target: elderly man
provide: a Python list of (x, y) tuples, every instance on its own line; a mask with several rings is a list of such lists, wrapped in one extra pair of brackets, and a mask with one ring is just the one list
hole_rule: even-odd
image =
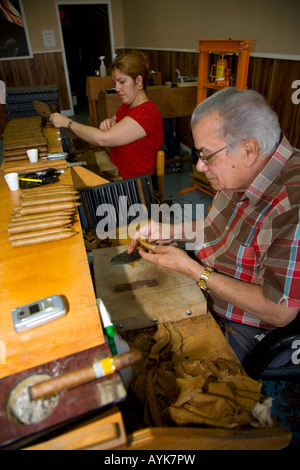
[[(300, 227), (299, 223), (300, 187), (300, 153), (295, 151), (281, 132), (277, 116), (260, 94), (250, 90), (241, 90), (231, 87), (218, 92), (198, 105), (192, 116), (191, 125), (198, 156), (197, 171), (205, 173), (213, 188), (217, 190), (212, 207), (204, 223), (204, 239), (196, 251), (196, 259), (191, 258), (185, 251), (158, 243), (154, 253), (147, 253), (138, 247), (142, 258), (156, 264), (159, 269), (181, 273), (195, 280), (206, 293), (210, 311), (222, 322), (230, 326), (229, 341), (240, 360), (254, 347), (260, 334), (268, 334), (273, 328), (285, 326), (295, 318), (300, 308)], [(149, 225), (141, 228), (136, 236), (147, 235), (149, 240), (160, 242), (162, 226)], [(173, 226), (171, 239), (176, 240), (179, 227)], [(133, 240), (128, 251), (136, 250), (137, 242)]]

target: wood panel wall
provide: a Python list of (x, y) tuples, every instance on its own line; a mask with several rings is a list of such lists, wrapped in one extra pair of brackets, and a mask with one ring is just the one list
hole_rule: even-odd
[[(294, 80), (300, 80), (300, 61), (250, 57), (248, 80), (248, 88), (256, 90), (265, 96), (270, 104), (278, 114), (281, 126), (284, 133), (293, 145), (300, 149), (300, 106), (293, 103), (291, 98), (294, 91), (291, 87)], [(69, 103), (62, 57), (60, 52), (36, 54), (33, 59), (5, 61), (0, 61), (0, 79), (5, 81), (7, 87), (55, 84), (59, 87), (60, 109), (69, 109)], [(166, 81), (176, 82), (177, 75), (176, 68), (180, 71), (181, 75), (198, 75), (198, 54), (193, 52), (171, 51), (143, 50), (149, 60), (151, 68), (162, 73), (162, 84)], [(182, 142), (191, 147), (194, 145), (189, 126), (189, 118), (182, 118), (179, 126)], [(128, 52), (132, 49), (116, 50), (116, 53)], [(195, 40), (195, 52), (198, 44)]]
[(46, 85), (55, 84), (59, 89), (59, 99), (60, 109), (69, 109), (70, 107), (66, 84), (64, 67), (63, 63), (62, 54), (59, 52), (55, 52), (51, 53), (43, 53), (37, 54), (31, 59), (23, 59), (4, 61), (0, 61), (0, 80), (4, 81), (7, 87), (18, 87), (40, 85)]
[[(291, 98), (294, 91), (291, 87), (294, 80), (300, 80), (300, 61), (262, 58), (250, 57), (248, 80), (247, 84), (249, 89), (253, 89), (265, 96), (271, 107), (277, 112), (283, 132), (294, 147), (300, 148), (300, 106), (293, 103)], [(175, 69), (179, 69), (181, 75), (198, 75), (198, 54), (190, 52), (158, 51), (142, 50), (147, 56), (153, 69), (162, 73), (162, 82), (169, 81), (176, 82), (177, 73)], [(189, 118), (183, 118), (180, 123), (180, 127), (182, 135), (182, 141), (187, 145), (192, 146), (192, 138), (189, 127)], [(128, 48), (125, 52), (130, 52)], [(195, 42), (195, 51), (197, 46)]]
[(292, 83), (296, 80), (300, 80), (300, 61), (285, 60), (261, 58), (250, 58), (248, 78), (248, 88), (256, 90), (265, 96), (270, 106), (277, 112), (282, 130), (285, 135), (293, 146), (300, 148), (300, 104), (294, 104), (292, 101), (292, 95), (295, 89), (292, 89)]

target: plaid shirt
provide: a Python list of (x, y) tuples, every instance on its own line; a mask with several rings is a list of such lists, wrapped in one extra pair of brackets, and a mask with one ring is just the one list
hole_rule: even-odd
[[(206, 218), (205, 229), (205, 243), (195, 252), (202, 264), (212, 267), (216, 271), (242, 281), (257, 284), (262, 286), (264, 296), (277, 304), (285, 300), (288, 307), (300, 307), (300, 226), (299, 222), (300, 212), (300, 153), (294, 150), (284, 136), (276, 150), (261, 172), (255, 179), (245, 193), (231, 193), (225, 190), (218, 192), (215, 196), (211, 210)], [(270, 324), (266, 324), (248, 313), (210, 292), (208, 299), (209, 308), (219, 315), (240, 323), (265, 328), (275, 328)]]

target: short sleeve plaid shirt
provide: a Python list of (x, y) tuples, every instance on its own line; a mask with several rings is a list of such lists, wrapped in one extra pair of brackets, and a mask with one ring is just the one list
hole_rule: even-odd
[[(287, 139), (283, 137), (276, 150), (264, 168), (244, 194), (222, 191), (216, 194), (205, 224), (205, 243), (195, 252), (203, 265), (212, 267), (216, 271), (242, 281), (261, 285), (265, 297), (276, 303), (285, 300), (288, 307), (300, 309), (300, 226), (299, 222), (300, 210), (300, 153), (292, 148)], [(210, 292), (207, 305), (217, 314), (234, 321), (264, 328), (273, 328), (272, 324), (267, 324)]]

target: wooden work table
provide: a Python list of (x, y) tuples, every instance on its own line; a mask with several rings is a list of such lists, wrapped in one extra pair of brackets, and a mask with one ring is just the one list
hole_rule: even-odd
[[(8, 240), (7, 226), (14, 208), (18, 203), (20, 191), (10, 192), (1, 172), (0, 179), (0, 269), (1, 275), (0, 294), (1, 298), (0, 335), (1, 344), (5, 346), (5, 364), (0, 364), (0, 378), (31, 368), (49, 361), (81, 351), (98, 345), (104, 342), (91, 276), (79, 219), (75, 223), (74, 228), (79, 233), (75, 237), (65, 240), (19, 248), (12, 248)], [(69, 305), (67, 316), (24, 333), (18, 333), (14, 330), (11, 313), (12, 309), (42, 298), (56, 294), (65, 296)], [(71, 172), (68, 168), (60, 178), (60, 183), (54, 184), (72, 184)]]
[[(74, 227), (78, 234), (70, 239), (13, 249), (8, 240), (7, 226), (14, 208), (18, 204), (21, 191), (11, 192), (3, 177), (5, 166), (0, 171), (0, 280), (1, 309), (0, 318), (0, 346), (5, 347), (5, 363), (0, 363), (0, 379), (38, 366), (104, 344), (104, 338), (79, 219), (75, 222)], [(91, 423), (83, 423), (71, 433), (64, 433), (59, 436), (32, 447), (36, 449), (76, 449), (91, 448), (125, 450), (146, 450), (237, 449), (279, 449), (287, 446), (291, 438), (290, 429), (277, 427), (272, 428), (229, 430), (198, 427), (168, 428), (157, 427), (140, 429), (127, 436), (124, 430), (121, 414), (115, 408), (105, 416), (101, 415)], [(185, 346), (184, 355), (191, 358), (195, 357), (211, 360), (222, 357), (238, 361), (211, 315), (206, 312), (191, 321), (183, 319), (181, 333), (188, 341)], [(52, 322), (23, 333), (18, 333), (14, 330), (11, 313), (11, 309), (53, 294), (63, 295), (67, 300), (69, 308), (66, 316)], [(73, 183), (71, 170), (66, 168), (57, 185)]]

